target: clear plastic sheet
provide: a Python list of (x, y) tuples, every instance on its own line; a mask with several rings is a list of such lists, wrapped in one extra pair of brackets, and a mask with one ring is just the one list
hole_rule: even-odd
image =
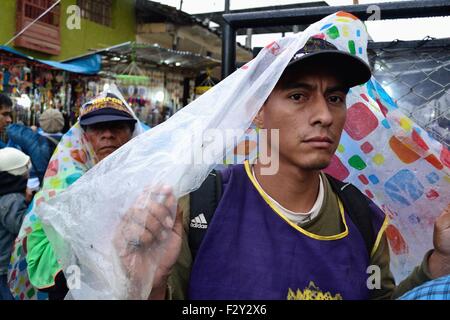
[[(81, 287), (70, 291), (74, 299), (124, 299), (128, 298), (145, 299), (150, 295), (154, 273), (165, 244), (153, 249), (151, 265), (147, 270), (146, 283), (138, 293), (123, 267), (113, 244), (113, 239), (122, 218), (137, 202), (137, 198), (148, 190), (157, 190), (157, 186), (169, 185), (177, 199), (199, 187), (210, 171), (218, 164), (223, 163), (224, 151), (233, 149), (235, 141), (243, 135), (274, 86), (290, 59), (309, 37), (318, 32), (320, 24), (314, 24), (301, 36), (285, 38), (267, 47), (254, 59), (162, 124), (135, 138), (88, 171), (75, 183), (56, 197), (40, 204), (36, 209), (43, 222), (44, 229), (64, 269), (74, 264), (81, 267)], [(224, 144), (219, 133), (234, 129)]]

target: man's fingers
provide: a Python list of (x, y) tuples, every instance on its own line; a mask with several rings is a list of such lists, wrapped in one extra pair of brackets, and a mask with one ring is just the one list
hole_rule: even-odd
[[(140, 209), (148, 212), (154, 215), (163, 223), (166, 217), (163, 216), (167, 215), (172, 216), (171, 212), (175, 211), (177, 202), (172, 190), (171, 186), (163, 186), (156, 189), (157, 190), (150, 191), (147, 189), (139, 196), (133, 209)], [(168, 224), (168, 227), (172, 227), (173, 220), (167, 219)], [(139, 211), (135, 211), (134, 216), (138, 213), (139, 214), (143, 214)]]
[[(171, 212), (171, 208), (167, 207), (166, 205), (151, 201), (144, 207), (138, 206), (131, 208), (128, 214), (123, 218), (126, 220), (131, 220), (137, 223), (142, 224), (147, 226), (155, 221), (150, 217), (153, 217), (160, 221), (165, 226), (169, 228), (172, 227), (173, 222), (171, 216), (172, 216)], [(166, 219), (169, 217), (171, 219)]]
[[(132, 243), (130, 245), (149, 247), (157, 240), (164, 240), (168, 235), (174, 223), (169, 208), (161, 204), (154, 202), (152, 202), (144, 209), (133, 208), (124, 218), (124, 224), (122, 228), (122, 236)], [(168, 199), (169, 203), (174, 200)]]
[(126, 224), (122, 230), (120, 239), (117, 239), (117, 241), (124, 241), (121, 245), (128, 252), (133, 252), (139, 250), (148, 248), (159, 244), (168, 237), (168, 229), (164, 227), (158, 222), (154, 222), (152, 225), (152, 229), (145, 228), (142, 224), (138, 224), (131, 221)]
[(165, 228), (172, 228), (173, 224), (173, 220), (172, 216), (171, 209), (164, 205), (157, 203), (154, 202), (150, 204), (148, 212), (144, 212), (145, 215), (146, 213), (146, 226), (148, 226), (154, 223), (158, 222), (162, 224)]
[(169, 236), (174, 226), (173, 212), (176, 208), (176, 199), (170, 187), (160, 187), (155, 191), (151, 192), (147, 189), (138, 197), (135, 204), (127, 213), (123, 218), (116, 237), (114, 239), (114, 244), (122, 256), (127, 256), (138, 250), (145, 249), (158, 245)]
[[(171, 221), (170, 212), (165, 208), (158, 204), (154, 204), (157, 208), (152, 211), (148, 212), (145, 220), (145, 224), (143, 226), (147, 232), (152, 234), (153, 236), (151, 240), (155, 239), (164, 240), (167, 236), (171, 226)], [(152, 242), (145, 242), (146, 245), (150, 245)]]
[(177, 201), (173, 193), (171, 188), (169, 189), (167, 189), (166, 197), (164, 202), (163, 203), (165, 206), (171, 210), (176, 210), (177, 205)]
[(173, 195), (173, 191), (171, 187), (166, 185), (162, 186), (155, 187), (151, 189), (145, 189), (143, 193), (138, 197), (138, 201), (137, 202), (139, 203), (144, 207), (149, 204), (149, 203), (154, 202), (162, 204), (165, 204), (167, 198), (171, 195)]
[(450, 204), (447, 205), (447, 206), (439, 216), (436, 220), (436, 228), (440, 231), (447, 230), (445, 229), (450, 229)]

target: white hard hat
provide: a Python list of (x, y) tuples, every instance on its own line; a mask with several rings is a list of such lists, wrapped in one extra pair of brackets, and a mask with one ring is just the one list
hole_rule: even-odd
[(7, 148), (0, 149), (0, 172), (7, 172), (13, 175), (22, 175), (29, 171), (31, 165), (30, 161), (30, 157), (18, 149), (12, 148), (7, 147)]

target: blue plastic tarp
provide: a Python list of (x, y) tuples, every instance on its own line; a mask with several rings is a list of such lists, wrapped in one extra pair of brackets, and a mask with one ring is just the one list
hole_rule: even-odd
[(0, 46), (0, 50), (2, 50), (32, 61), (38, 62), (52, 67), (57, 69), (64, 70), (70, 72), (91, 75), (97, 74), (101, 68), (101, 56), (98, 54), (92, 54), (85, 57), (80, 58), (72, 60), (68, 62), (61, 62), (46, 60), (37, 59), (31, 56), (26, 55), (10, 47), (6, 46)]

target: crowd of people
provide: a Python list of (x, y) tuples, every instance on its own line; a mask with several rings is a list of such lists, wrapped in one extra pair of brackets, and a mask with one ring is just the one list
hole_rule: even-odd
[[(435, 223), (434, 246), (425, 256), (422, 263), (401, 284), (396, 284), (390, 269), (389, 245), (386, 236), (387, 219), (385, 213), (359, 190), (322, 172), (329, 164), (338, 146), (346, 118), (346, 96), (350, 88), (367, 82), (371, 76), (370, 67), (362, 59), (341, 50), (322, 38), (312, 36), (290, 61), (254, 120), (257, 128), (280, 131), (279, 156), (279, 170), (273, 175), (262, 175), (263, 164), (258, 160), (230, 166), (224, 170), (212, 172), (199, 189), (177, 201), (170, 188), (163, 187), (158, 191), (165, 196), (163, 203), (150, 201), (144, 205), (138, 201), (125, 215), (114, 239), (114, 245), (119, 253), (122, 265), (139, 288), (145, 280), (148, 251), (163, 240), (167, 242), (165, 253), (156, 271), (149, 299), (176, 299), (275, 300), (300, 298), (325, 299), (450, 299), (450, 205), (441, 213)], [(65, 121), (56, 109), (48, 109), (39, 117), (40, 128), (36, 130), (12, 122), (12, 102), (6, 95), (0, 95), (0, 131), (5, 130), (10, 140), (0, 148), (0, 299), (13, 299), (7, 278), (9, 260), (22, 224), (32, 225), (19, 241), (26, 240), (26, 269), (30, 282), (36, 289), (47, 293), (49, 299), (63, 299), (69, 290), (64, 272), (41, 224), (29, 223), (40, 219), (35, 213), (41, 193), (55, 198), (97, 164), (146, 129), (120, 97), (109, 92), (82, 105), (79, 120), (64, 136), (61, 132)], [(367, 284), (367, 269), (371, 264), (380, 267), (380, 287), (370, 288)]]

